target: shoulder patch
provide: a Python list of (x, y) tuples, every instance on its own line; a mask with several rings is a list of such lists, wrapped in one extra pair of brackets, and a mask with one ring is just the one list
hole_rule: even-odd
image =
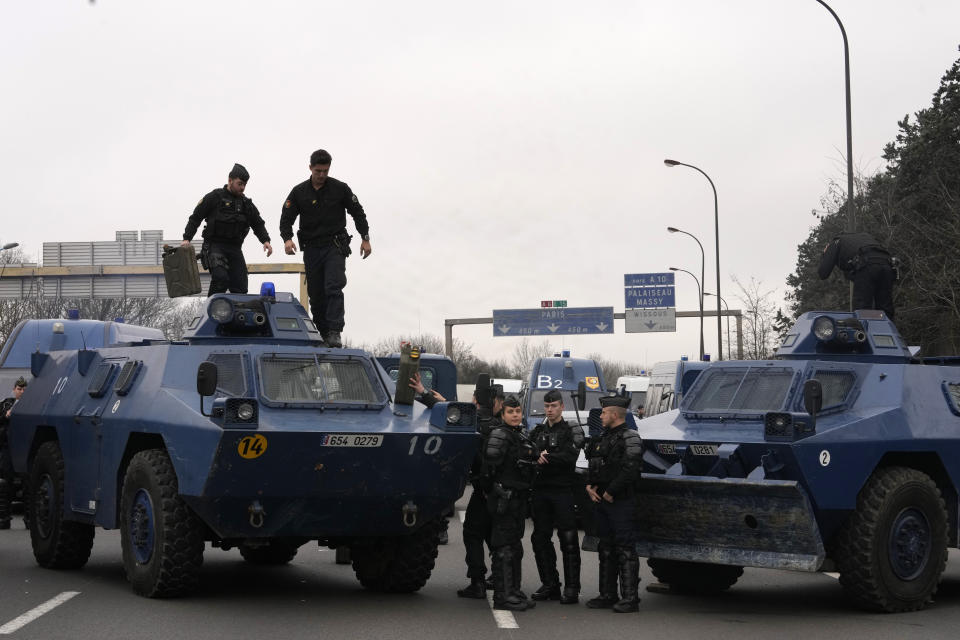
[(289, 209), (291, 206), (291, 201), (288, 199), (285, 201), (284, 208)]
[(358, 199), (356, 195), (354, 194), (352, 197), (352, 201), (356, 203), (358, 203)]

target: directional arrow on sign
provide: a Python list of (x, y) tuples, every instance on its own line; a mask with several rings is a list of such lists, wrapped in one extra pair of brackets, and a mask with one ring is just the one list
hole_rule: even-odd
[(595, 325), (599, 331), (603, 332), (609, 326), (605, 323), (600, 323)]
[(649, 322), (643, 323), (651, 330), (658, 325), (657, 324), (657, 323), (652, 321), (647, 321)]
[(556, 332), (560, 325), (552, 324), (551, 325), (547, 325), (547, 329), (548, 329), (552, 332)]
[(501, 325), (498, 327), (501, 332), (505, 334), (509, 332), (510, 328), (508, 325)]

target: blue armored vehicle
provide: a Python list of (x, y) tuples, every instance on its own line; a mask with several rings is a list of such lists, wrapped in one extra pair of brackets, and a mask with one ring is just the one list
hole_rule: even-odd
[[(11, 416), (10, 445), (15, 471), (28, 475), (26, 506), (34, 555), (41, 567), (78, 569), (88, 560), (96, 526), (120, 529), (124, 567), (135, 592), (150, 597), (178, 596), (197, 586), (206, 540), (223, 550), (237, 547), (249, 563), (286, 564), (308, 540), (332, 547), (349, 546), (357, 578), (368, 589), (407, 593), (423, 587), (433, 568), (441, 513), (461, 496), (477, 444), (474, 406), (466, 403), (440, 403), (431, 408), (394, 403), (395, 385), (374, 358), (362, 350), (326, 348), (301, 304), (289, 293), (259, 295), (215, 295), (208, 299), (205, 316), (195, 318), (180, 342), (128, 334), (131, 340), (93, 349), (70, 343), (59, 349), (32, 352), (30, 366), (34, 380)], [(30, 340), (32, 327), (19, 333)]]
[(960, 475), (960, 357), (914, 359), (892, 322), (879, 311), (809, 312), (800, 317), (771, 361), (718, 361), (702, 372), (677, 409), (639, 422), (645, 448), (639, 512), (638, 548), (659, 580), (680, 591), (717, 591), (730, 587), (742, 573), (742, 566), (839, 572), (840, 583), (856, 602), (871, 609), (893, 612), (920, 609), (932, 600), (946, 562), (948, 547), (958, 547), (958, 511)]

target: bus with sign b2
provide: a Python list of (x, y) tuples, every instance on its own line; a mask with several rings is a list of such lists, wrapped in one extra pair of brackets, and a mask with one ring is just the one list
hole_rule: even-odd
[(590, 409), (599, 407), (599, 398), (607, 392), (602, 370), (595, 360), (571, 357), (568, 349), (551, 357), (543, 357), (535, 360), (528, 379), (528, 390), (523, 399), (524, 418), (528, 427), (531, 428), (544, 420), (543, 397), (551, 389), (562, 390), (564, 397), (564, 419), (572, 423), (577, 420), (573, 401), (569, 399), (570, 392), (576, 392), (579, 383), (584, 382), (586, 389), (586, 407), (580, 411), (580, 422), (585, 428)]

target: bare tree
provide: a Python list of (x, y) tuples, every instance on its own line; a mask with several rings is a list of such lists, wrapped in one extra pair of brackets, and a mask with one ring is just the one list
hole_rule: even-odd
[(758, 281), (751, 277), (749, 285), (744, 285), (735, 275), (732, 279), (741, 292), (736, 295), (744, 307), (743, 324), (745, 359), (767, 359), (773, 356), (777, 344), (778, 330), (778, 307), (771, 299), (775, 290), (761, 291), (762, 281)]
[(554, 352), (550, 345), (550, 341), (545, 339), (543, 341), (535, 343), (531, 342), (529, 338), (524, 338), (514, 349), (511, 358), (511, 374), (509, 377), (522, 379), (526, 377), (530, 370), (536, 358), (551, 356)]

